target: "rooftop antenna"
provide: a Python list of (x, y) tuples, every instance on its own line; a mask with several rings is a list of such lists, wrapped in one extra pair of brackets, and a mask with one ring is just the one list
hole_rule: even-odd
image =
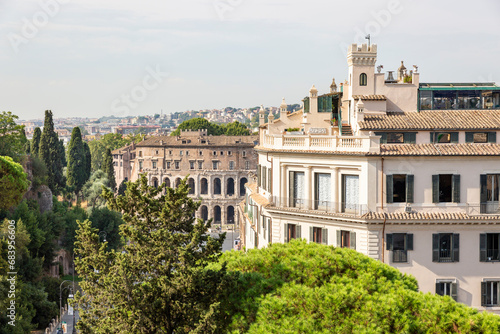
[(369, 33), (368, 35), (364, 36), (366, 37), (364, 38), (368, 40), (368, 48), (370, 48), (370, 42), (371, 38)]

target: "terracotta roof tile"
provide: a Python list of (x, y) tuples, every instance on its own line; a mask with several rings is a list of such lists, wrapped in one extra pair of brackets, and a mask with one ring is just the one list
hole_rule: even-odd
[(382, 101), (387, 99), (385, 95), (353, 95), (353, 97), (356, 101), (357, 100), (360, 98), (363, 100), (368, 101)]
[(372, 154), (370, 155), (395, 156), (500, 156), (500, 144), (482, 144), (472, 143), (450, 144), (381, 144), (380, 153)]
[[(196, 146), (205, 145), (212, 146), (216, 145), (233, 146), (240, 146), (238, 145), (246, 146), (251, 145), (253, 146), (255, 141), (258, 141), (258, 136), (228, 136), (223, 135), (219, 136), (202, 136), (204, 137), (193, 136), (179, 137), (175, 136), (157, 136), (149, 138), (137, 144), (136, 147), (153, 147), (160, 146), (158, 147), (179, 146)], [(205, 144), (200, 144), (200, 139), (206, 140)], [(181, 144), (184, 139), (187, 144)]]
[[(395, 213), (387, 213), (387, 219), (392, 220), (500, 220), (500, 215), (469, 215), (466, 213), (442, 213), (434, 212), (430, 213), (418, 212), (407, 213), (403, 212), (399, 212)], [(385, 218), (384, 213), (378, 212), (371, 212), (363, 215), (362, 218), (367, 219), (371, 219), (380, 220)]]
[(431, 111), (386, 113), (386, 115), (365, 115), (364, 121), (359, 122), (360, 129), (363, 130), (488, 130), (492, 129), (496, 130), (500, 130), (500, 110), (458, 110), (438, 111), (435, 110)]

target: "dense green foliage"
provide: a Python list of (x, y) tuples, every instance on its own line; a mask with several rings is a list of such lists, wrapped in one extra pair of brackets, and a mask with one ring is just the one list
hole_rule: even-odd
[(90, 178), (91, 174), (91, 154), (89, 146), (87, 142), (83, 142), (83, 148), (85, 160), (85, 181), (86, 181)]
[(85, 154), (80, 129), (79, 127), (75, 127), (72, 132), (71, 139), (68, 146), (68, 157), (67, 180), (67, 185), (73, 188), (75, 193), (78, 194), (86, 181), (87, 181), (86, 168)]
[(21, 165), (13, 161), (12, 157), (4, 156), (0, 156), (0, 209), (7, 209), (18, 204), (29, 187), (30, 182), (27, 180), (27, 176)]
[(82, 189), (83, 195), (87, 202), (87, 206), (91, 208), (99, 208), (105, 206), (105, 201), (102, 197), (102, 187), (109, 187), (109, 181), (105, 172), (100, 169), (91, 175), (90, 179), (86, 182)]
[(119, 134), (110, 133), (102, 136), (101, 139), (89, 142), (89, 146), (91, 155), (91, 167), (92, 173), (102, 168), (103, 163), (105, 154), (107, 149), (114, 150), (128, 145), (133, 142), (137, 143), (143, 140), (143, 135), (139, 134), (135, 135), (128, 135), (124, 137), (123, 135)]
[(34, 156), (38, 156), (39, 154), (40, 143), (41, 135), (42, 134), (41, 131), (40, 127), (36, 127), (34, 130), (33, 136), (31, 144), (31, 154)]
[(79, 328), (84, 333), (219, 333), (225, 318), (220, 313), (220, 304), (226, 284), (224, 269), (215, 271), (206, 269), (207, 265), (217, 260), (220, 254), (223, 238), (215, 239), (206, 234), (210, 224), (194, 218), (194, 214), (200, 205), (188, 197), (188, 188), (185, 179), (177, 189), (167, 188), (166, 194), (162, 194), (163, 189), (148, 186), (145, 175), (136, 182), (129, 182), (124, 196), (116, 196), (108, 189), (103, 194), (111, 209), (122, 212), (125, 223), (121, 228), (121, 236), (127, 241), (122, 252), (108, 251), (89, 221), (81, 222), (76, 245), (76, 251), (79, 257), (76, 261), (77, 269), (83, 278), (80, 284), (84, 294), (77, 294), (80, 312)]
[(25, 145), (26, 139), (25, 134), (23, 130), (25, 126), (17, 125), (15, 121), (18, 119), (18, 116), (11, 113), (4, 111), (0, 113), (0, 156), (8, 156), (19, 162), (21, 158), (25, 153)]
[(42, 133), (40, 143), (39, 156), (46, 165), (48, 172), (48, 185), (54, 194), (57, 194), (60, 188), (65, 186), (65, 182), (63, 172), (64, 152), (61, 152), (58, 136), (54, 129), (52, 114), (51, 110), (46, 110), (45, 113), (44, 127)]
[(417, 281), (412, 277), (401, 274), (398, 270), (352, 250), (295, 240), (287, 244), (275, 244), (265, 249), (242, 252), (226, 252), (220, 259), (220, 263), (226, 263), (228, 269), (239, 272), (238, 284), (230, 288), (226, 302), (228, 313), (233, 319), (231, 330), (236, 333), (438, 333), (498, 333), (500, 329), (500, 318), (492, 314), (482, 313), (454, 301), (450, 298), (417, 292)]
[(207, 129), (207, 135), (250, 135), (250, 130), (243, 124), (236, 121), (232, 123), (226, 124), (218, 124), (210, 122), (204, 118), (195, 118), (184, 121), (180, 124), (176, 130), (171, 133), (172, 136), (180, 135), (181, 130), (192, 130)]
[(108, 148), (105, 153), (104, 158), (102, 169), (105, 173), (108, 180), (108, 186), (114, 191), (116, 188), (115, 172), (114, 171), (113, 158), (111, 152), (112, 151)]

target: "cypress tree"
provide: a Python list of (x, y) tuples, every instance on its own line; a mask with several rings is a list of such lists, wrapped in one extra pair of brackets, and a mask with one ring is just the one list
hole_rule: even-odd
[(39, 151), (39, 156), (46, 165), (48, 173), (48, 185), (54, 194), (57, 194), (59, 188), (64, 186), (64, 178), (62, 169), (63, 163), (59, 150), (59, 141), (57, 133), (54, 130), (53, 115), (50, 110), (46, 110), (45, 113), (44, 127), (41, 135)]
[(116, 183), (112, 156), (111, 151), (108, 147), (104, 156), (103, 166), (103, 170), (106, 174), (108, 178), (109, 182), (109, 187), (114, 191), (116, 187)]
[(78, 127), (74, 127), (72, 133), (71, 139), (68, 146), (67, 177), (67, 185), (74, 188), (75, 194), (78, 194), (86, 180), (86, 169), (84, 148), (83, 145), (80, 128)]
[(61, 158), (62, 165), (63, 167), (67, 167), (67, 162), (65, 149), (64, 145), (64, 141), (65, 140), (61, 139), (59, 141), (58, 152), (60, 160)]
[(36, 127), (34, 131), (34, 132), (31, 145), (31, 153), (33, 156), (37, 156), (39, 155), (40, 141), (42, 132), (41, 131), (40, 127)]
[(85, 182), (90, 178), (91, 174), (92, 159), (91, 156), (90, 148), (87, 142), (83, 142), (84, 155), (85, 159)]

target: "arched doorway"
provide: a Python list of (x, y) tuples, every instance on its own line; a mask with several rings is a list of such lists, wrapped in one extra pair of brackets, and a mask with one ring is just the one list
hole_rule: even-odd
[(245, 188), (245, 184), (248, 182), (246, 178), (244, 178), (244, 177), (240, 179), (240, 196), (245, 196), (245, 192), (246, 192)]
[(205, 223), (208, 219), (208, 210), (207, 206), (203, 205), (204, 206), (201, 206), (200, 210), (201, 216), (201, 218)]
[(171, 187), (170, 181), (171, 180), (167, 177), (164, 178), (165, 187)]
[(200, 190), (201, 194), (208, 194), (208, 182), (206, 178), (202, 178), (201, 181), (200, 188), (201, 186)]
[(235, 223), (234, 216), (234, 207), (232, 206), (228, 206), (227, 208), (226, 223), (229, 224), (233, 224)]
[(195, 180), (193, 178), (189, 178), (188, 181), (189, 190), (189, 194), (195, 194)]
[(178, 188), (180, 184), (182, 179), (178, 177), (177, 179), (176, 177), (175, 184), (175, 188)]
[(220, 206), (215, 206), (214, 209), (214, 223), (217, 224), (221, 224), (221, 210)]
[(234, 194), (234, 180), (233, 178), (229, 178), (227, 179), (226, 194), (229, 196), (233, 196)]
[(220, 178), (215, 178), (213, 182), (214, 188), (214, 195), (220, 195), (221, 193), (221, 182)]
[(158, 188), (158, 179), (155, 177), (153, 177), (151, 183), (154, 188)]

